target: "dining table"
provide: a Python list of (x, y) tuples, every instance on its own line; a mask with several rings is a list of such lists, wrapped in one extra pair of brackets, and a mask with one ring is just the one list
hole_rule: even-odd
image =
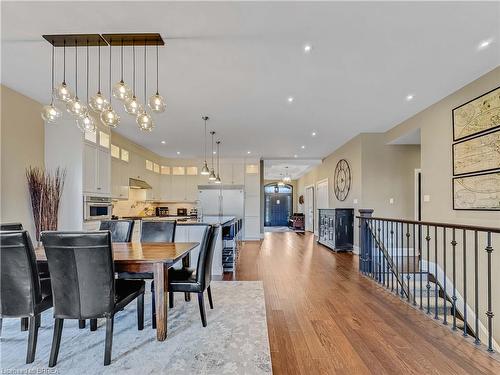
[[(127, 243), (113, 242), (112, 246), (115, 272), (124, 272), (153, 273), (155, 286), (154, 290), (155, 300), (156, 324), (156, 335), (158, 341), (164, 341), (167, 336), (168, 296), (168, 269), (182, 259), (183, 264), (188, 264), (189, 260), (189, 253), (200, 244), (197, 242), (164, 242), (158, 243), (142, 242), (133, 242)], [(36, 258), (37, 262), (43, 263), (47, 261), (43, 245), (39, 245), (35, 250)]]

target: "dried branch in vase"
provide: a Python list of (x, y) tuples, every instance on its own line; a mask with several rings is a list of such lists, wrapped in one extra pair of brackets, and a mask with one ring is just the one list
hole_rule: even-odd
[(26, 171), (26, 175), (28, 183), (36, 234), (37, 241), (40, 241), (40, 233), (45, 230), (57, 230), (58, 224), (58, 212), (66, 175), (66, 171), (59, 168), (52, 174), (38, 167), (29, 167)]

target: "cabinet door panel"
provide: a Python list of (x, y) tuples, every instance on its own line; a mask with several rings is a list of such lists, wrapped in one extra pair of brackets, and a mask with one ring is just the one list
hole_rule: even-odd
[(104, 194), (110, 194), (111, 176), (111, 166), (110, 153), (106, 150), (98, 149), (97, 184), (97, 192)]
[(186, 194), (185, 196), (186, 182), (186, 176), (184, 175), (174, 175), (172, 176), (171, 193), (172, 197), (171, 198), (172, 201), (181, 202), (185, 200)]
[(97, 148), (86, 143), (85, 142), (83, 152), (83, 192), (94, 193), (97, 191)]
[(243, 185), (244, 183), (244, 164), (233, 164), (232, 169), (232, 184), (237, 185)]

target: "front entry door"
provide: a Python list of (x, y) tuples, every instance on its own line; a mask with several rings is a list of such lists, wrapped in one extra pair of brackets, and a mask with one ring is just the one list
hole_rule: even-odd
[(287, 226), (289, 218), (292, 213), (292, 187), (289, 185), (278, 186), (277, 184), (271, 184), (265, 186), (265, 226)]

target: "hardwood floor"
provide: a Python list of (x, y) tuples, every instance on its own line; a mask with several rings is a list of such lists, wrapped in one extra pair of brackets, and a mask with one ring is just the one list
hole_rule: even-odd
[(333, 253), (315, 242), (311, 234), (300, 235), (292, 232), (278, 233), (266, 233), (263, 242), (246, 242), (241, 250), (236, 275), (225, 275), (226, 279), (233, 278), (240, 280), (263, 280), (265, 293), (269, 338), (274, 374), (496, 374), (500, 374), (498, 355), (490, 356), (441, 324), (427, 317), (358, 272), (357, 256), (346, 253)]

